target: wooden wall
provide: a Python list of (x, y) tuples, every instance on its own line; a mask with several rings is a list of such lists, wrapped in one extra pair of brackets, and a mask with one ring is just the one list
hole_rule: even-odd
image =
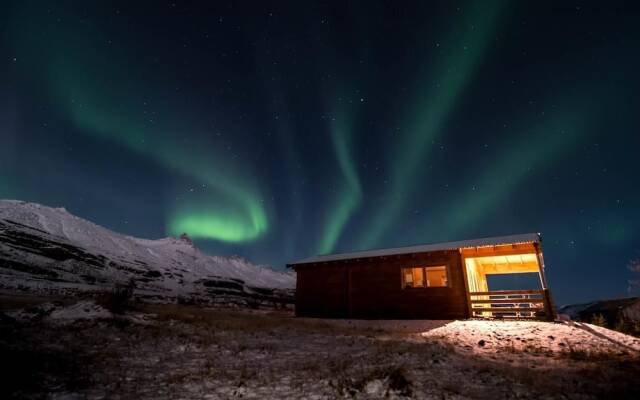
[(323, 264), (316, 267), (306, 266), (296, 267), (297, 276), (295, 297), (296, 305), (296, 316), (314, 317), (348, 318), (347, 286), (347, 270), (344, 265), (338, 264)]
[[(344, 260), (312, 264), (294, 265), (297, 275), (296, 304), (296, 315), (300, 316), (346, 318), (378, 318), (382, 319), (405, 318), (438, 319), (464, 318), (468, 317), (466, 292), (460, 254), (456, 250), (351, 260)], [(402, 289), (401, 271), (402, 267), (434, 266), (447, 265), (448, 287), (416, 288)]]

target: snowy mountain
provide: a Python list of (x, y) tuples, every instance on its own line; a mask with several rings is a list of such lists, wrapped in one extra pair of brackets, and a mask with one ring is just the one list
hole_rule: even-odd
[(117, 233), (70, 214), (63, 208), (52, 208), (38, 204), (11, 200), (0, 200), (0, 289), (46, 292), (69, 292), (103, 290), (116, 284), (135, 281), (136, 293), (149, 297), (166, 298), (195, 297), (199, 299), (211, 299), (215, 302), (242, 299), (249, 301), (268, 300), (272, 297), (290, 297), (295, 283), (295, 275), (255, 265), (240, 257), (226, 257), (206, 255), (197, 249), (186, 235), (179, 238), (171, 237), (155, 240), (141, 239)]

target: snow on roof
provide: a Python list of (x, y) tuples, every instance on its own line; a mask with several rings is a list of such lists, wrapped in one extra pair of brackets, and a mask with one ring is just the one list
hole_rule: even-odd
[(510, 244), (525, 243), (539, 243), (541, 240), (539, 233), (528, 233), (521, 234), (457, 241), (427, 244), (385, 249), (379, 249), (337, 254), (320, 255), (303, 259), (290, 263), (290, 266), (294, 265), (350, 259), (374, 257), (393, 255), (430, 252), (448, 250), (455, 250), (463, 248), (469, 248)]

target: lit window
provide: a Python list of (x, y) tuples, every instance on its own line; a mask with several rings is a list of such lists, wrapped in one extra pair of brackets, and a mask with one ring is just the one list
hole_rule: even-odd
[(422, 267), (418, 268), (404, 268), (405, 283), (405, 287), (424, 287), (424, 271)]
[(447, 275), (445, 266), (434, 266), (432, 267), (422, 267), (402, 268), (403, 288), (442, 287), (447, 287)]
[(442, 287), (447, 286), (447, 274), (445, 266), (437, 266), (433, 267), (425, 267), (426, 275), (427, 279), (426, 280), (427, 287)]

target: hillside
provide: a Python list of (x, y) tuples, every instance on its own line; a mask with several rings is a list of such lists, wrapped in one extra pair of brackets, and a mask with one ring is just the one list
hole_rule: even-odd
[(11, 200), (0, 200), (0, 290), (65, 294), (110, 289), (115, 285), (134, 281), (137, 295), (158, 299), (184, 298), (215, 302), (269, 301), (273, 298), (291, 298), (291, 291), (295, 284), (295, 278), (292, 273), (279, 272), (267, 267), (255, 265), (240, 257), (207, 256), (194, 246), (187, 236), (149, 240), (119, 234), (71, 214), (63, 208), (52, 208), (38, 204)]

